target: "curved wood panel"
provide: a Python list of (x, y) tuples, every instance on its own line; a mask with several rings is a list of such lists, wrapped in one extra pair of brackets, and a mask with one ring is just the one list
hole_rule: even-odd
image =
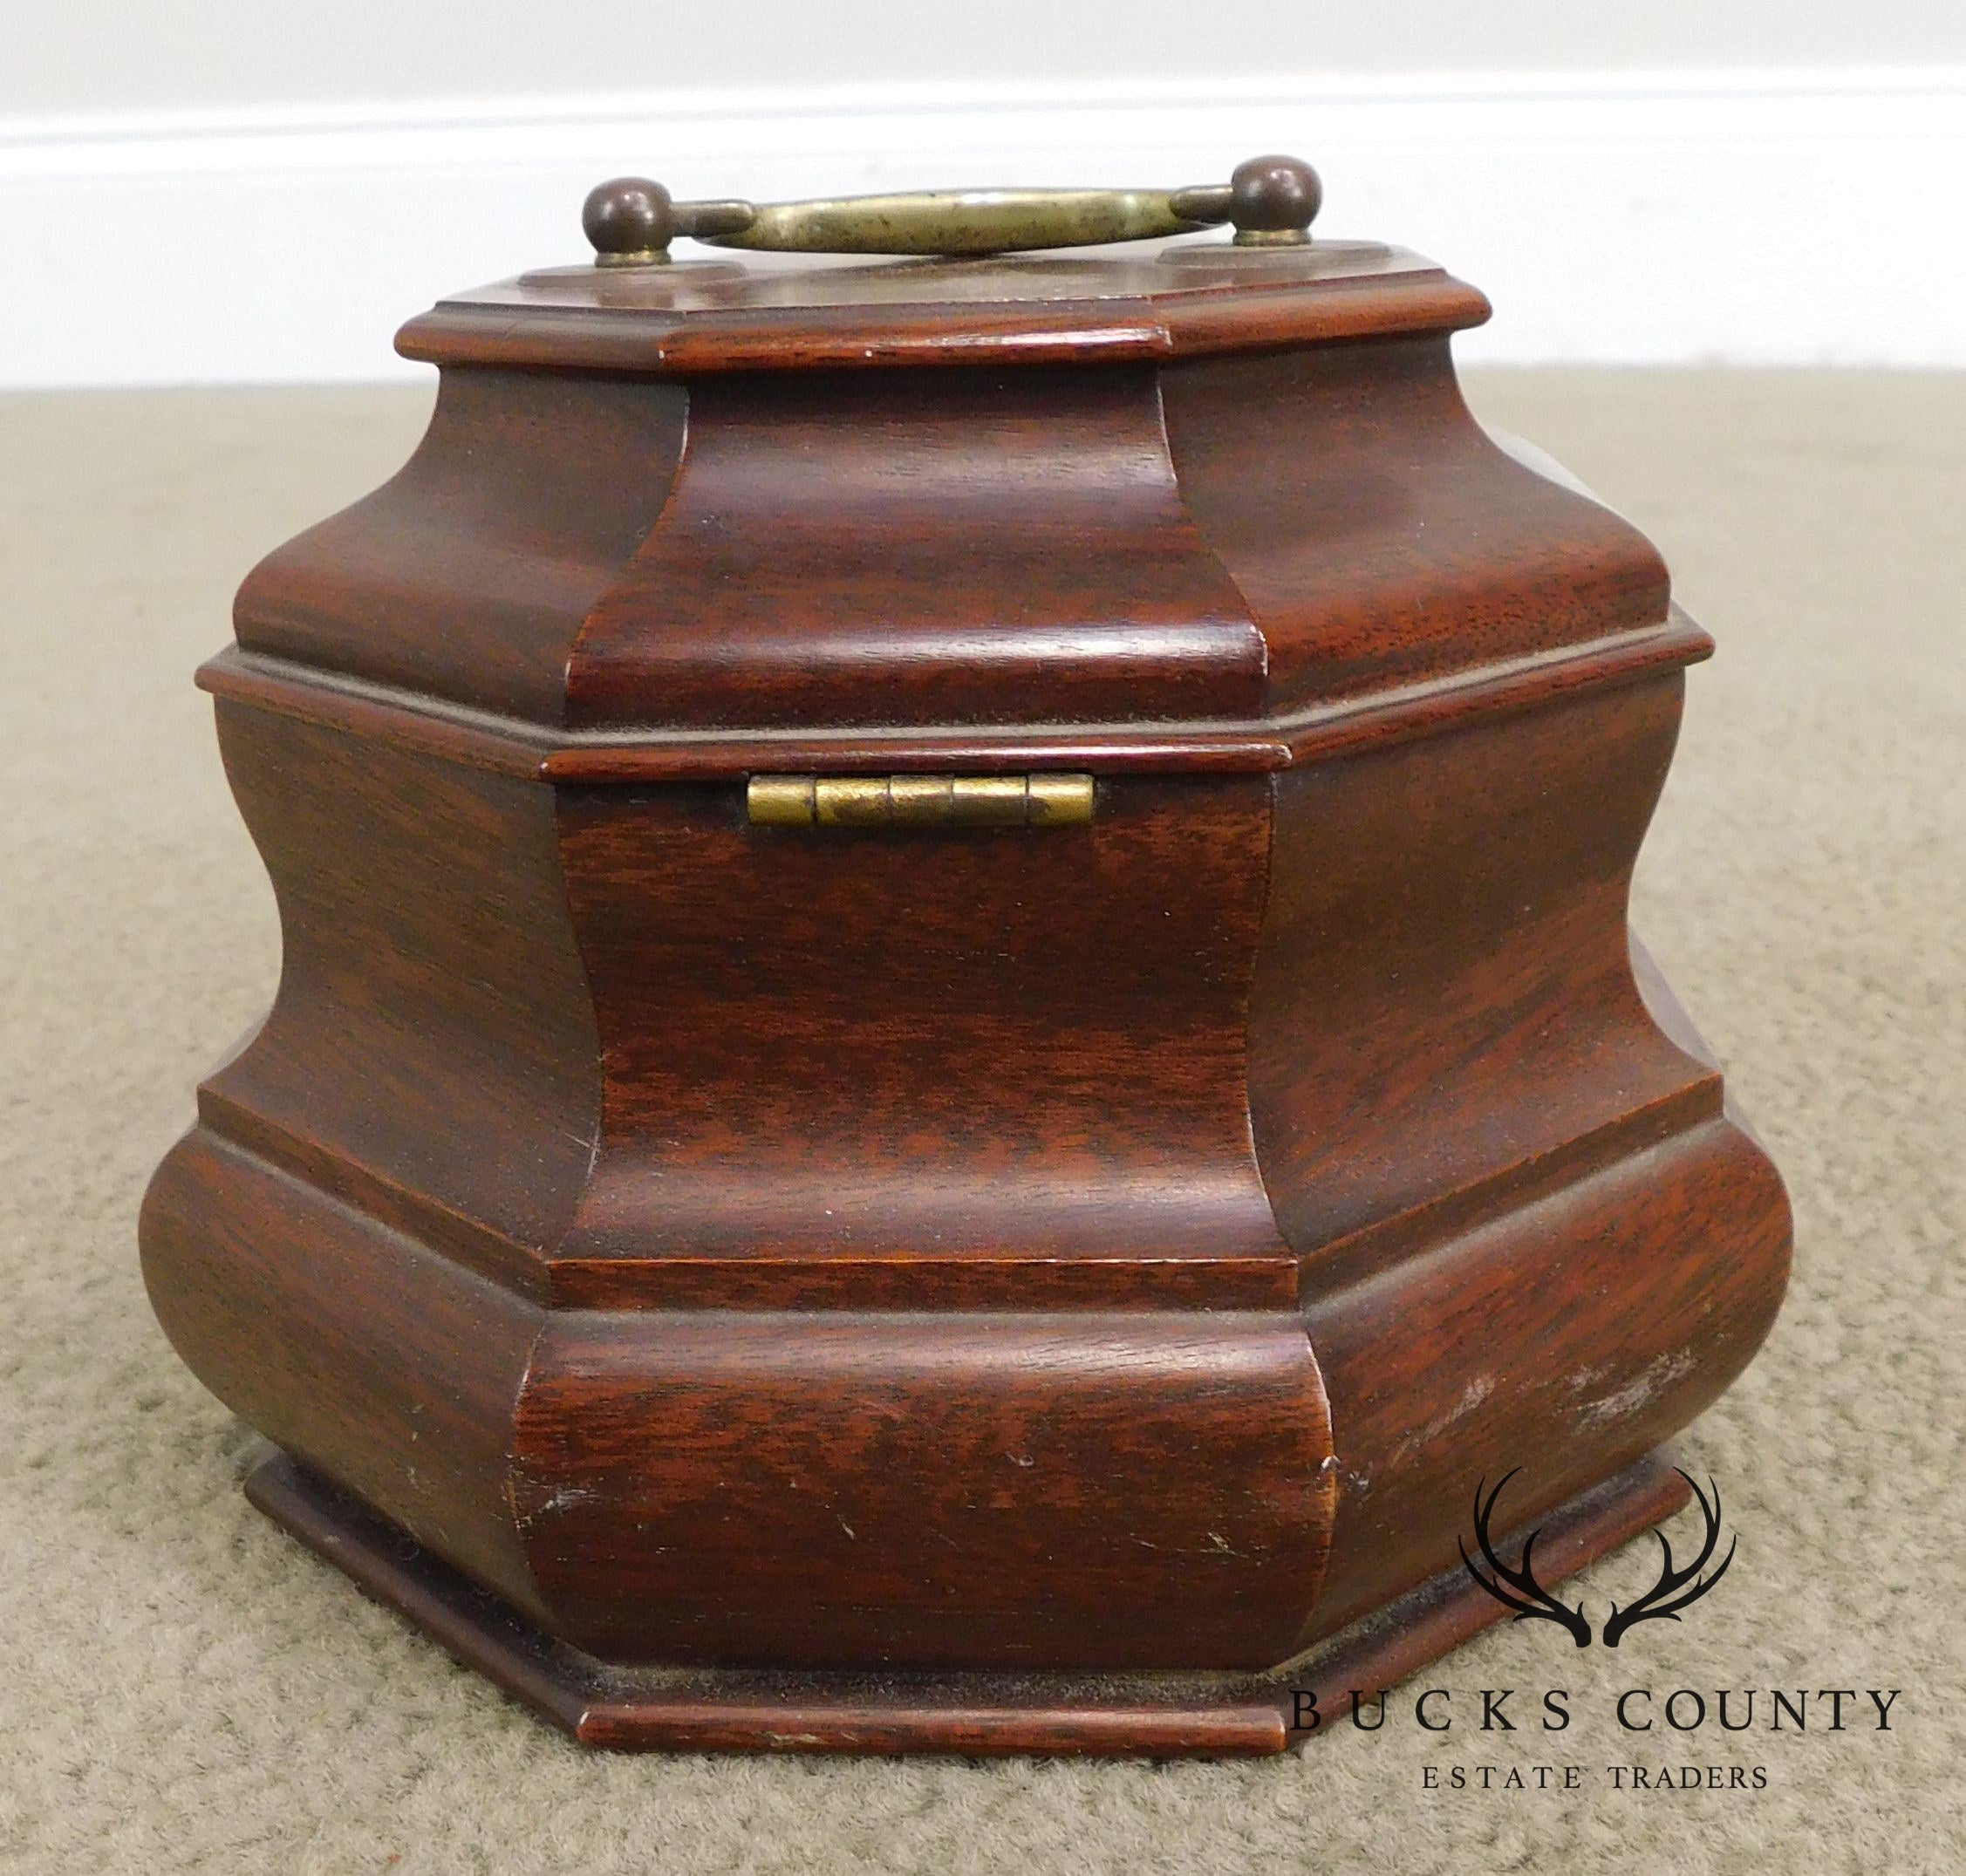
[(311, 1185), (199, 1129), (181, 1141), (160, 1166), (147, 1194), (140, 1228), (145, 1279), (153, 1307), (178, 1354), (223, 1402), (263, 1433), (383, 1511), (416, 1539), (538, 1620), (546, 1616), (523, 1554), (508, 1487), (514, 1419), (542, 1315), (517, 1296), (327, 1197)]
[(384, 487), (275, 551), (249, 575), (234, 604), (236, 637), (242, 649), (549, 725), (564, 720), (566, 661), (585, 617), (661, 510), (682, 442), (687, 395), (680, 385), (461, 368), (444, 372), (429, 431), (411, 460)]
[(1540, 475), (1503, 452), (1475, 422), (1460, 396), (1444, 338), (1180, 362), (1162, 373), (1169, 439), (1187, 509), (1248, 604), (1269, 650), (1265, 707), (1273, 716), (1659, 626), (1668, 615), (1669, 576), (1657, 552), (1633, 527), (1588, 498)]
[(676, 1294), (716, 1301), (716, 1265), (729, 1267), (730, 1300), (828, 1290), (850, 1306), (864, 1280), (891, 1295), (904, 1270), (932, 1297), (964, 1266), (957, 1294), (1012, 1307), (1032, 1281), (1084, 1300), (1157, 1294), (1180, 1265), (1223, 1265), (1225, 1282), (1272, 1279), (1268, 1300), (1287, 1296), (1294, 1261), (1278, 1237), (1248, 1135), (1245, 1043), (1251, 966), (1267, 877), (1269, 791), (1263, 781), (1140, 780), (1105, 784), (1090, 826), (1041, 831), (860, 832), (829, 838), (745, 824), (734, 787), (568, 790), (561, 808), (568, 884), (608, 1068), (605, 1112), (593, 1184), (555, 1265), (561, 1295), (585, 1301)]
[(1259, 1156), (1281, 1228), (1317, 1283), (1325, 1259), (1393, 1257), (1434, 1227), (1420, 1209), (1500, 1177), (1531, 1179), (1551, 1156), (1568, 1154), (1573, 1170), (1720, 1110), (1718, 1073), (1674, 1045), (1652, 1020), (1634, 983), (1626, 924), (1631, 873), (1677, 737), (1683, 680), (1676, 674), (1280, 778), (1273, 875), (1253, 1014), (1252, 1101)]
[(1330, 1389), (1341, 1491), (1330, 1570), (1306, 1644), (1456, 1563), (1478, 1485), (1518, 1468), (1505, 1515), (1519, 1527), (1681, 1430), (1730, 1383), (1765, 1340), (1785, 1291), (1790, 1259), (1790, 1215), (1780, 1182), (1765, 1156), (1730, 1122), (1717, 1118), (1467, 1228), (1441, 1235), (1406, 1262), (1307, 1302), (1306, 1323)]
[(221, 706), (222, 747), (234, 791), (272, 880), (281, 914), (283, 958), (279, 992), (261, 1032), (200, 1090), (207, 1124), (314, 1180), (325, 1190), (522, 1289), (544, 1292), (546, 1258), (574, 1215), (596, 1151), (602, 1099), (602, 1070), (591, 1006), (566, 907), (551, 790), (235, 705)]
[(1168, 460), (1153, 373), (1139, 367), (1073, 367), (1052, 372), (735, 375), (693, 387), (689, 439), (667, 508), (628, 568), (596, 606), (567, 671), (570, 720), (582, 728), (1179, 719), (1248, 714), (1262, 697), (1265, 647), (1239, 596), (1186, 521)]
[(1331, 1515), (1330, 1435), (1318, 1368), (1294, 1313), (960, 1314), (651, 1313), (557, 1316), (539, 1347), (520, 1416), (517, 1502), (530, 1565), (563, 1635), (604, 1658), (741, 1664), (1075, 1668), (1266, 1666), (1281, 1657), (1315, 1598)]

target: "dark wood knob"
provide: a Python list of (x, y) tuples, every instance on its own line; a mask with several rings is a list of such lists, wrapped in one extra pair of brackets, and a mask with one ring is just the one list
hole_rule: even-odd
[(1231, 177), (1229, 212), (1240, 243), (1258, 245), (1297, 243), (1307, 239), (1307, 230), (1321, 205), (1322, 186), (1313, 167), (1296, 158), (1273, 154), (1253, 158), (1237, 166)]
[(674, 204), (668, 190), (662, 184), (645, 178), (621, 177), (600, 184), (587, 195), (583, 210), (583, 227), (602, 264), (622, 264), (647, 262), (665, 253), (678, 228)]

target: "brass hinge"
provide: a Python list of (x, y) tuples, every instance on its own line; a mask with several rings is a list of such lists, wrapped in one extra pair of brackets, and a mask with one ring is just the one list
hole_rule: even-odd
[(1085, 824), (1093, 818), (1093, 776), (1079, 773), (976, 776), (901, 774), (884, 776), (754, 775), (747, 787), (747, 817), (752, 824), (777, 827), (872, 828), (1053, 827)]

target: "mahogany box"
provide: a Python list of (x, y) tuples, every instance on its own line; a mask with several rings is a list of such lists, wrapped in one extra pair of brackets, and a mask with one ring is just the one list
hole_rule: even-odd
[(248, 1483), (256, 1504), (454, 1652), (596, 1745), (1171, 1753), (1277, 1751), (1306, 1729), (1305, 1695), (1382, 1687), (1509, 1611), (1462, 1566), (1478, 1491), (1553, 1582), (1683, 1501), (1655, 1450), (1729, 1384), (1766, 1334), (1786, 1279), (1788, 1213), (1777, 1173), (1728, 1110), (1715, 1062), (1626, 928), (1630, 873), (1674, 750), (1685, 668), (1710, 651), (1647, 540), (1549, 465), (1484, 433), (1457, 390), (1450, 336), (1487, 316), (1480, 294), (1406, 252), (1307, 237), (1318, 188), (1303, 165), (1259, 160), (1219, 188), (994, 193), (806, 204), (686, 203), (626, 181), (589, 200), (597, 258), (444, 302), (403, 329), (399, 349), (441, 370), (429, 433), (387, 485), (270, 555), (238, 593), (236, 644), (205, 667), (229, 777), (278, 895), (284, 967), (265, 1023), (211, 1078), (145, 1201), (141, 1252), (154, 1306), (183, 1360), (276, 1449)]

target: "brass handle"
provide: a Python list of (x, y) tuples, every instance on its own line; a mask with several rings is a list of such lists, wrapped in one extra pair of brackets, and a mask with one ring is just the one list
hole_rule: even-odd
[(713, 246), (759, 250), (956, 256), (996, 254), (1162, 237), (1231, 222), (1239, 245), (1301, 245), (1321, 202), (1321, 185), (1311, 166), (1290, 157), (1266, 155), (1239, 164), (1228, 182), (1171, 190), (1007, 189), (934, 191), (756, 205), (738, 200), (675, 202), (661, 184), (640, 178), (621, 178), (599, 185), (587, 198), (582, 219), (599, 266), (661, 264), (675, 235), (688, 235)]

